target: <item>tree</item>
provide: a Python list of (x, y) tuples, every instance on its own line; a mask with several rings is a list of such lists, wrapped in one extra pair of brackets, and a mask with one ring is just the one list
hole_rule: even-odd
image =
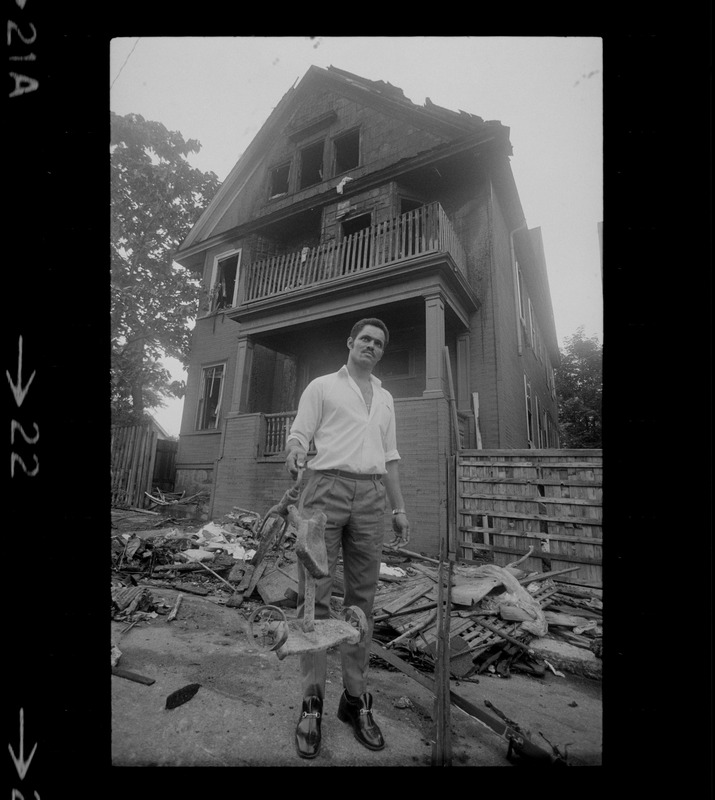
[(192, 319), (196, 318), (201, 292), (200, 278), (173, 261), (173, 254), (216, 192), (220, 182), (214, 172), (203, 173), (189, 164), (187, 156), (200, 150), (200, 142), (190, 139), (186, 141), (179, 132), (169, 131), (161, 123), (149, 121), (136, 114), (121, 116), (111, 112), (111, 368), (112, 416), (114, 422), (142, 420), (145, 409), (164, 405), (162, 396), (183, 396), (183, 381), (171, 382), (169, 372), (160, 361), (168, 355), (187, 363)]
[(555, 371), (562, 444), (564, 448), (602, 448), (602, 347), (596, 337), (586, 338), (582, 326), (572, 336), (566, 337), (560, 365)]

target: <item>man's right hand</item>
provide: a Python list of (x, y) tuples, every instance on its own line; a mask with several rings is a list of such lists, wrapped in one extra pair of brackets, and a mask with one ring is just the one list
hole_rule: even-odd
[(293, 479), (297, 478), (300, 470), (304, 467), (306, 453), (301, 448), (292, 448), (289, 452), (286, 458), (285, 465), (287, 470)]

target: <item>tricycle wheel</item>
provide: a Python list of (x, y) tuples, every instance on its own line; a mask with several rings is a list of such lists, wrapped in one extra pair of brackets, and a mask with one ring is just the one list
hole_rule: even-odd
[(288, 624), (285, 614), (281, 608), (271, 605), (265, 605), (257, 607), (249, 618), (249, 626), (251, 637), (256, 644), (265, 649), (274, 650), (280, 647), (288, 638)]
[(359, 631), (361, 641), (367, 632), (368, 628), (368, 624), (366, 616), (360, 608), (356, 606), (349, 606), (344, 611), (344, 618), (351, 626)]

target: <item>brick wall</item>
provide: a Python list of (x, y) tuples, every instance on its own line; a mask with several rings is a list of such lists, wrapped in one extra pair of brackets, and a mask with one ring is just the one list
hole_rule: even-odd
[[(446, 525), (446, 488), (445, 449), (449, 441), (449, 410), (445, 399), (406, 398), (395, 401), (397, 425), (397, 444), (401, 456), (400, 481), (412, 528), (412, 536), (409, 549), (433, 555), (438, 553), (440, 536)], [(236, 506), (264, 514), (279, 500), (291, 483), (282, 459), (268, 461), (255, 459), (256, 447), (262, 434), (262, 416), (258, 414), (245, 414), (227, 418), (223, 451), (217, 465), (211, 516), (214, 520), (229, 512)], [(390, 538), (391, 524), (391, 508), (386, 508), (385, 521), (386, 538)]]

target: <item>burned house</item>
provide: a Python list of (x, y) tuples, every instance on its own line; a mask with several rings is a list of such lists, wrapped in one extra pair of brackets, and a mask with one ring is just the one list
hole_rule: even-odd
[(175, 260), (203, 275), (206, 296), (195, 326), (176, 466), (176, 488), (188, 491), (210, 490), (212, 517), (239, 507), (265, 512), (285, 492), (284, 445), (303, 388), (316, 376), (339, 369), (347, 359), (346, 341), (353, 323), (365, 316), (380, 316), (390, 329), (390, 343), (375, 373), (395, 399), (403, 492), (413, 525), (412, 542), (415, 549), (434, 553), (446, 524), (446, 455), (453, 451), (455, 419), (462, 448), (558, 448), (554, 368), (559, 356), (540, 229), (527, 226), (510, 165), (512, 150), (507, 126), (464, 112), (410, 102), (399, 88), (337, 69), (312, 67), (278, 103), (177, 252)]

